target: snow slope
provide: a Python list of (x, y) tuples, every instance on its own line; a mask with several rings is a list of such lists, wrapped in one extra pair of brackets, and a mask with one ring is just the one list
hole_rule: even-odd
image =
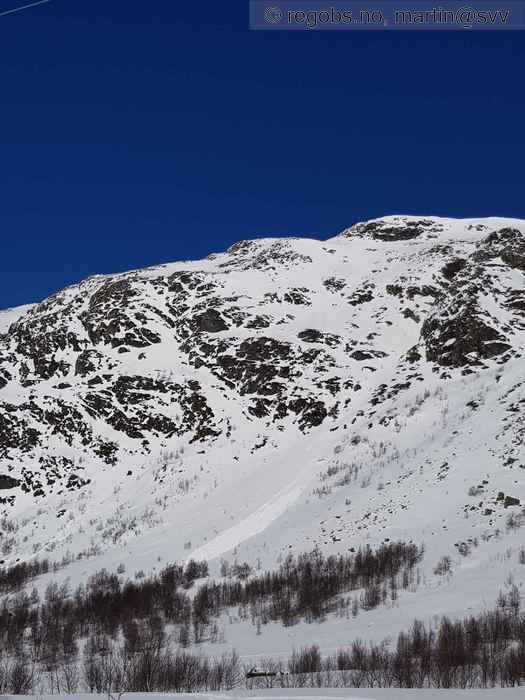
[(4, 310), (0, 310), (0, 334), (6, 334), (10, 326), (31, 309), (34, 305), (25, 305)]
[[(275, 567), (285, 554), (320, 547), (331, 553), (394, 539), (426, 543), (419, 589), (402, 595), (396, 608), (362, 614), (354, 621), (334, 620), (327, 626), (266, 630), (258, 637), (240, 622), (226, 634), (228, 645), (239, 639), (246, 654), (288, 652), (293, 645), (316, 638), (327, 649), (357, 634), (378, 639), (396, 631), (415, 616), (457, 614), (491, 605), (509, 573), (521, 584), (525, 579), (525, 567), (519, 564), (520, 530), (507, 528), (508, 513), (520, 514), (524, 490), (525, 221), (506, 219), (461, 220), (396, 216), (358, 224), (327, 241), (276, 238), (240, 242), (227, 251), (196, 262), (177, 263), (116, 275), (90, 278), (22, 311), (0, 315), (0, 477), (12, 480), (0, 492), (1, 513), (14, 523), (1, 534), (1, 558), (6, 565), (34, 556), (73, 560), (60, 574), (75, 583), (101, 567), (153, 571), (176, 559), (207, 558), (215, 575), (221, 558), (248, 562), (257, 567)], [(433, 574), (438, 559), (451, 555), (454, 573), (448, 578)]]

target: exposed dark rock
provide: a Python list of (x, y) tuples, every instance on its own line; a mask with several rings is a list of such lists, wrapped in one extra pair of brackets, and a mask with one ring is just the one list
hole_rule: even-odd
[(327, 279), (323, 281), (323, 284), (330, 292), (335, 293), (340, 292), (348, 285), (344, 279), (338, 279), (333, 277)]
[(511, 267), (525, 272), (525, 255), (512, 251), (505, 251), (501, 256), (502, 260)]
[(352, 352), (350, 356), (354, 359), (358, 361), (361, 361), (371, 359), (375, 356), (372, 352), (368, 352), (360, 350), (355, 350), (357, 351)]
[(455, 258), (446, 264), (441, 270), (444, 277), (448, 280), (452, 279), (467, 266), (467, 262), (464, 258)]
[(401, 285), (395, 284), (389, 284), (391, 285), (386, 285), (386, 290), (389, 295), (401, 297), (403, 296), (403, 288)]
[(8, 475), (4, 475), (0, 474), (0, 490), (5, 490), (15, 488), (20, 486), (20, 480), (14, 478)]
[(306, 342), (314, 343), (315, 342), (322, 342), (323, 337), (323, 333), (317, 330), (313, 329), (307, 329), (298, 333), (298, 338)]
[(332, 334), (325, 333), (315, 329), (306, 329), (306, 330), (299, 332), (297, 337), (304, 342), (311, 343), (320, 343), (328, 345), (330, 347), (336, 347), (340, 344), (341, 340), (340, 336)]
[(268, 317), (260, 316), (256, 316), (247, 323), (245, 327), (255, 329), (267, 328), (271, 325), (270, 321)]
[(310, 300), (307, 295), (308, 289), (291, 289), (287, 292), (286, 292), (283, 298), (285, 302), (297, 305), (304, 305), (309, 306), (311, 304)]
[(84, 350), (77, 358), (75, 365), (75, 374), (84, 377), (93, 372), (100, 370), (104, 362), (104, 357), (100, 352), (94, 349), (87, 350)]
[(457, 314), (451, 317), (450, 313), (444, 314), (437, 313), (424, 321), (421, 334), (426, 346), (427, 359), (447, 367), (461, 367), (473, 364), (478, 364), (481, 360), (491, 358), (503, 354), (512, 348), (502, 334), (483, 319), (470, 293), (469, 298), (459, 309)]
[(435, 221), (422, 219), (420, 220), (411, 220), (402, 218), (396, 225), (389, 221), (379, 220), (368, 222), (355, 226), (354, 230), (361, 235), (369, 236), (375, 240), (388, 242), (408, 240), (420, 237), (426, 230), (439, 230), (439, 226)]
[(353, 306), (357, 306), (371, 301), (373, 300), (373, 293), (369, 290), (365, 290), (361, 291), (356, 291), (349, 299), (349, 304)]
[(194, 317), (194, 325), (197, 331), (214, 333), (229, 329), (228, 326), (219, 312), (215, 309), (208, 309), (203, 313)]
[(420, 317), (411, 309), (407, 307), (403, 310), (402, 314), (404, 318), (409, 318), (415, 322), (418, 323), (420, 322)]

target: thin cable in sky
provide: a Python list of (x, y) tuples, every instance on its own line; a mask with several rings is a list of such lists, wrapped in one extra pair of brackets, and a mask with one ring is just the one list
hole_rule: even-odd
[(4, 11), (0, 11), (0, 17), (11, 14), (43, 4), (51, 2), (53, 0), (38, 0), (34, 2), (17, 8)]

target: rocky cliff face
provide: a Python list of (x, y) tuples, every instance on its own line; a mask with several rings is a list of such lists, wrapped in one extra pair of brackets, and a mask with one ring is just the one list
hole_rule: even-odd
[[(523, 453), (523, 355), (525, 347), (525, 221), (491, 219), (462, 221), (413, 217), (390, 217), (356, 225), (326, 242), (298, 239), (266, 239), (240, 242), (225, 252), (197, 262), (178, 263), (82, 281), (34, 306), (0, 316), (0, 504), (5, 517), (17, 520), (17, 534), (2, 533), (3, 561), (55, 551), (83, 557), (108, 551), (118, 545), (171, 547), (171, 559), (195, 552), (212, 558), (260, 535), (316, 488), (333, 495), (337, 479), (347, 478), (345, 498), (357, 503), (329, 533), (306, 506), (294, 516), (296, 541), (349, 547), (363, 526), (379, 538), (383, 527), (397, 527), (396, 514), (411, 507), (400, 486), (411, 468), (446, 474), (455, 458), (444, 448), (462, 431), (459, 415), (448, 426), (439, 458), (431, 456), (412, 420), (411, 407), (434, 403), (420, 429), (439, 418), (447, 401), (482, 416), (488, 441), (480, 474), (525, 464)], [(393, 484), (360, 508), (351, 471), (365, 468), (374, 482), (374, 465), (395, 463), (394, 453), (414, 453), (382, 479)], [(494, 403), (492, 417), (477, 397), (469, 410), (466, 396), (486, 388)], [(478, 449), (466, 440), (456, 455)], [(276, 537), (275, 551), (290, 546)], [(466, 495), (453, 511), (462, 514)]]

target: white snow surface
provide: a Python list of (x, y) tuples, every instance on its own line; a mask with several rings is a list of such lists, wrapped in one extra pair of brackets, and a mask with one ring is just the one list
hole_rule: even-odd
[(0, 310), (0, 334), (6, 333), (11, 325), (20, 318), (26, 313), (35, 305), (32, 304), (15, 307), (4, 310)]
[[(348, 700), (487, 700), (517, 700), (523, 698), (523, 688), (514, 688), (478, 690), (429, 690), (388, 688), (388, 689), (276, 689), (265, 690), (235, 690), (227, 692), (217, 692), (188, 694), (126, 693), (121, 697), (136, 700), (242, 700), (330, 700), (334, 698), (344, 698)], [(107, 698), (107, 695), (87, 694), (76, 694), (68, 695), (55, 695), (24, 696), (25, 698), (39, 700), (52, 700), (58, 698), (65, 700), (97, 700), (97, 698)], [(22, 696), (13, 696), (5, 695), (4, 698), (17, 698)]]

